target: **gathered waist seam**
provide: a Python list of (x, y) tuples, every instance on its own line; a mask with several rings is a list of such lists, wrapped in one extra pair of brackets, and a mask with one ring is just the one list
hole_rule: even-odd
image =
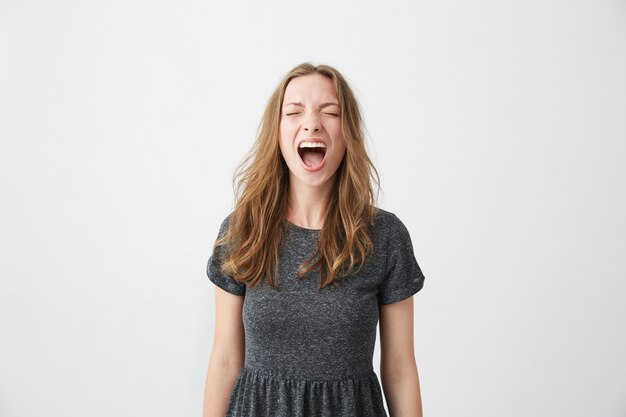
[(285, 381), (304, 382), (339, 382), (353, 380), (365, 380), (376, 376), (375, 371), (370, 369), (360, 372), (349, 372), (334, 376), (322, 376), (316, 375), (309, 377), (306, 375), (301, 375), (274, 369), (260, 369), (247, 366), (242, 367), (242, 373), (254, 374), (261, 377)]

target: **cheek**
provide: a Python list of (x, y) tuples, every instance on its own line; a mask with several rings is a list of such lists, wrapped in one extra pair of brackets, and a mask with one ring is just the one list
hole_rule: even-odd
[(279, 141), (281, 145), (281, 146), (286, 142), (287, 134), (287, 129), (284, 123), (280, 122), (282, 123), (279, 126)]
[(339, 159), (343, 159), (344, 158), (347, 151), (346, 143), (345, 139), (343, 135), (340, 130), (339, 136), (340, 138), (341, 139), (337, 142), (340, 143), (340, 150), (341, 158)]
[(337, 120), (329, 123), (325, 126), (325, 129), (330, 133), (332, 137), (336, 139), (340, 139), (342, 135), (341, 123)]
[(293, 136), (291, 135), (281, 127), (279, 133), (279, 147), (283, 157), (287, 160), (292, 158)]
[(293, 139), (294, 129), (293, 125), (291, 123), (287, 122), (281, 122), (279, 126), (279, 132), (281, 139), (282, 140), (286, 142), (290, 139)]
[(288, 158), (289, 156), (289, 149), (288, 145), (283, 138), (282, 134), (281, 137), (279, 139), (279, 144), (280, 150), (283, 155), (283, 157)]
[(345, 146), (345, 140), (341, 127), (340, 123), (336, 123), (329, 126), (328, 125), (328, 131), (333, 140), (342, 146)]
[(338, 153), (339, 153), (338, 159), (341, 161), (345, 156), (346, 152), (346, 148), (344, 143), (343, 142), (340, 148)]

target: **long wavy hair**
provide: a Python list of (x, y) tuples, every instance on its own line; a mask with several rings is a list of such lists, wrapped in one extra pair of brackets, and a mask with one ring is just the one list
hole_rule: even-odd
[(233, 178), (233, 188), (235, 196), (235, 207), (230, 216), (227, 231), (216, 240), (215, 246), (226, 245), (230, 249), (222, 261), (222, 272), (251, 287), (258, 285), (265, 276), (270, 286), (276, 288), (279, 254), (283, 236), (288, 204), (289, 170), (280, 150), (279, 142), (281, 111), (285, 90), (290, 81), (297, 77), (318, 73), (328, 78), (333, 82), (340, 108), (341, 127), (346, 143), (346, 152), (337, 170), (333, 188), (325, 210), (324, 224), (320, 231), (316, 252), (298, 268), (297, 277), (301, 278), (315, 268), (320, 268), (320, 289), (338, 280), (357, 271), (374, 249), (368, 226), (372, 224), (378, 211), (377, 202), (380, 185), (379, 176), (365, 148), (363, 122), (359, 105), (348, 83), (338, 70), (328, 65), (316, 65), (306, 62), (295, 67), (285, 75), (269, 99), (259, 126), (255, 143), (238, 165)]

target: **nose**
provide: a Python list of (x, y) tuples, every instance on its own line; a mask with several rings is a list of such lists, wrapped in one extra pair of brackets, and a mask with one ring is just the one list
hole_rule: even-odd
[(309, 116), (304, 120), (303, 125), (305, 131), (310, 132), (316, 132), (321, 130), (321, 124), (316, 114), (309, 114)]

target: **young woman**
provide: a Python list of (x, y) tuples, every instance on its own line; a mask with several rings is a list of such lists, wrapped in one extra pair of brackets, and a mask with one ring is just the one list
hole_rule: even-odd
[[(422, 407), (413, 341), (413, 295), (423, 287), (424, 276), (416, 260), (408, 230), (396, 215), (376, 207), (373, 184), (379, 185), (378, 174), (366, 152), (361, 115), (357, 101), (343, 76), (331, 66), (304, 63), (291, 70), (282, 80), (267, 104), (255, 144), (239, 166), (235, 209), (223, 220), (207, 268), (208, 277), (215, 285), (216, 318), (215, 337), (206, 379), (204, 417), (243, 416), (326, 416), (387, 416), (382, 394), (383, 390), (390, 416), (422, 416)], [(378, 321), (380, 328), (382, 390), (372, 364)]]

